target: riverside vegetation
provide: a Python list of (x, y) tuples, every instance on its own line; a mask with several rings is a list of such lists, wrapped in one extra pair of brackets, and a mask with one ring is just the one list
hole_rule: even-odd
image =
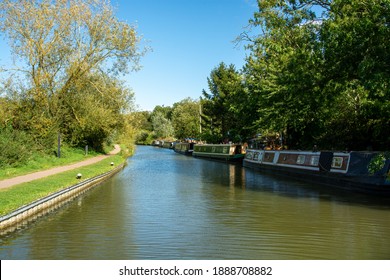
[(170, 106), (156, 106), (153, 112), (136, 112), (134, 104), (134, 94), (119, 77), (130, 70), (138, 70), (140, 59), (148, 49), (134, 27), (118, 20), (108, 1), (101, 0), (73, 1), (17, 1), (5, 0), (0, 3), (0, 27), (3, 37), (8, 40), (17, 64), (2, 69), (0, 92), (0, 166), (17, 166), (30, 159), (32, 150), (52, 154), (59, 133), (63, 142), (72, 147), (82, 147), (86, 145), (98, 151), (107, 143), (118, 142), (120, 136), (130, 142), (150, 144), (153, 138), (175, 139), (196, 138), (215, 143), (228, 139), (235, 142), (243, 142), (259, 134), (292, 149), (310, 149), (316, 144), (320, 149), (387, 150), (390, 139), (390, 71), (390, 48), (388, 42), (390, 38), (390, 0), (363, 1), (355, 0), (270, 0), (258, 1), (258, 10), (249, 21), (247, 29), (237, 37), (237, 43), (244, 44), (248, 51), (243, 69), (222, 62), (212, 69), (208, 78), (208, 90), (200, 90), (201, 96), (198, 101), (187, 98)]
[[(0, 66), (0, 170), (0, 180), (40, 170), (75, 162), (103, 153), (105, 149), (115, 143), (120, 143), (132, 151), (138, 123), (134, 118), (134, 93), (119, 76), (139, 69), (139, 59), (144, 55), (147, 47), (142, 47), (142, 39), (137, 33), (135, 27), (119, 20), (115, 17), (113, 8), (108, 1), (102, 0), (48, 1), (19, 1), (5, 0), (0, 2), (0, 27), (2, 39), (8, 42), (13, 57), (12, 65)], [(75, 173), (70, 171), (33, 182), (20, 185), (0, 192), (2, 214), (75, 182)], [(104, 159), (102, 162), (79, 170), (85, 178), (103, 173), (112, 168)], [(125, 161), (123, 155), (109, 157), (116, 165)], [(60, 140), (61, 154), (57, 156), (57, 145)], [(84, 146), (89, 146), (88, 157), (84, 155)]]
[[(292, 149), (311, 149), (316, 144), (319, 149), (342, 150), (388, 150), (390, 141), (390, 43), (390, 0), (363, 1), (359, 0), (262, 0), (244, 32), (238, 36), (237, 43), (246, 45), (248, 55), (241, 70), (222, 62), (211, 70), (208, 80), (208, 89), (204, 89), (199, 101), (184, 100), (169, 107), (157, 107), (150, 115), (150, 122), (154, 131), (162, 138), (171, 136), (199, 138), (216, 144), (226, 139), (239, 143), (260, 134), (265, 138)], [(193, 113), (185, 115), (179, 113), (185, 107)], [(198, 129), (193, 129), (192, 124), (197, 124)]]
[(258, 10), (249, 21), (248, 29), (237, 37), (237, 43), (244, 43), (249, 53), (241, 70), (222, 62), (212, 69), (208, 78), (208, 90), (201, 91), (199, 100), (185, 99), (170, 106), (158, 106), (151, 112), (136, 112), (133, 92), (119, 76), (139, 69), (139, 61), (148, 49), (134, 27), (117, 19), (109, 1), (99, 0), (50, 1), (5, 0), (0, 2), (0, 35), (9, 42), (14, 64), (0, 67), (0, 169), (2, 178), (33, 170), (33, 165), (42, 166), (42, 157), (62, 165), (65, 161), (54, 159), (59, 135), (65, 153), (88, 145), (91, 151), (102, 152), (106, 144), (121, 143), (130, 147), (134, 142), (149, 144), (153, 138), (198, 138), (210, 142), (219, 142), (228, 139), (235, 142), (242, 142), (259, 135), (293, 149), (306, 149), (318, 145), (319, 149), (388, 150), (390, 141), (390, 27), (390, 0), (361, 1), (357, 0), (258, 0)]
[[(0, 206), (0, 216), (15, 210), (22, 206), (60, 190), (78, 183), (80, 180), (76, 178), (76, 173), (82, 173), (82, 180), (88, 179), (107, 172), (111, 170), (119, 165), (124, 163), (127, 156), (122, 153), (110, 156), (97, 163), (78, 168), (77, 170), (70, 170), (61, 173), (14, 186), (6, 189), (0, 189), (0, 201), (2, 202)], [(115, 163), (112, 167), (111, 163)]]

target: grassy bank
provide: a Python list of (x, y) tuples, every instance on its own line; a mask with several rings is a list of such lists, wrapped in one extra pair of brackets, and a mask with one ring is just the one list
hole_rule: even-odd
[[(25, 183), (6, 189), (0, 190), (0, 216), (4, 215), (38, 199), (75, 184), (81, 180), (76, 179), (76, 174), (81, 172), (83, 180), (102, 174), (111, 170), (117, 166), (125, 162), (126, 156), (121, 152), (120, 154), (111, 156), (95, 164), (64, 172), (44, 178)], [(110, 166), (112, 161), (115, 166)]]
[(38, 153), (32, 154), (28, 161), (22, 165), (16, 166), (8, 166), (0, 168), (0, 180), (6, 179), (34, 172), (52, 168), (54, 167), (61, 166), (77, 162), (99, 155), (100, 154), (92, 150), (89, 150), (87, 155), (85, 155), (85, 150), (78, 148), (73, 148), (65, 146), (61, 148), (61, 157), (59, 158), (54, 155), (49, 155), (42, 153)]

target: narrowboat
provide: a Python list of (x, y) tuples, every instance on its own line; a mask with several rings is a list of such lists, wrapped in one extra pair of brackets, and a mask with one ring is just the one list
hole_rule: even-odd
[(161, 145), (161, 141), (157, 140), (153, 140), (151, 144), (153, 146), (159, 147)]
[(175, 152), (186, 155), (192, 155), (193, 151), (194, 143), (182, 142), (176, 142), (178, 143), (174, 143), (173, 148)]
[(242, 166), (264, 172), (290, 176), (314, 183), (362, 193), (367, 193), (390, 196), (390, 159), (386, 159), (382, 153), (378, 152), (349, 152), (315, 151), (269, 150), (247, 149), (246, 155)]
[(167, 141), (163, 141), (162, 147), (165, 148), (169, 149), (173, 149), (173, 142)]
[(200, 157), (225, 161), (232, 162), (241, 162), (243, 159), (245, 154), (243, 153), (242, 146), (238, 144), (196, 144), (194, 147), (193, 154), (191, 154), (195, 157)]

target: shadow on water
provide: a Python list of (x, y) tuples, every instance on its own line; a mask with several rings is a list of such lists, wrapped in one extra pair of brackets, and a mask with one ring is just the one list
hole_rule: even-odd
[[(320, 200), (337, 202), (381, 209), (390, 209), (390, 197), (385, 197), (365, 194), (363, 193), (356, 193), (338, 188), (334, 188), (317, 184), (305, 182), (296, 178), (292, 178), (275, 174), (263, 173), (235, 164), (229, 164), (218, 162), (213, 163), (216, 164), (225, 164), (226, 166), (225, 170), (229, 175), (229, 180), (221, 178), (219, 183), (226, 186), (232, 186), (246, 190), (270, 193), (281, 196), (286, 196), (292, 198), (315, 198)], [(207, 170), (204, 170), (203, 175), (206, 176), (211, 176)]]

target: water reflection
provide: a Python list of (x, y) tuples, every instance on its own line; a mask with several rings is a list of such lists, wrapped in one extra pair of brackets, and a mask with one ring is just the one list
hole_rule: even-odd
[(1, 238), (0, 259), (390, 259), (390, 208), (388, 203), (368, 200), (365, 196), (356, 196), (321, 188), (304, 183), (257, 173), (239, 166), (189, 157), (177, 154), (170, 150), (148, 147), (139, 147), (135, 156), (128, 160), (128, 166), (116, 176), (52, 215), (47, 216), (26, 229)]

